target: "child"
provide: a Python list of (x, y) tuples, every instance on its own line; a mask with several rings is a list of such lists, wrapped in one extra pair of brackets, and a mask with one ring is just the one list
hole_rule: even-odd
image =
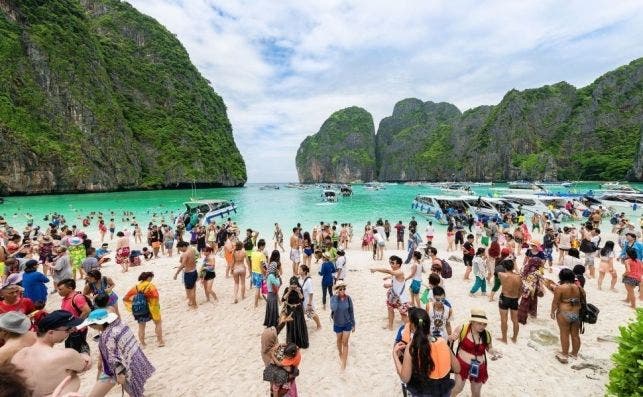
[(475, 278), (475, 282), (470, 291), (469, 295), (474, 298), (475, 294), (479, 290), (481, 290), (483, 297), (486, 293), (486, 279), (487, 273), (485, 253), (486, 251), (484, 247), (478, 248), (475, 256), (473, 260), (473, 271)]
[(433, 296), (430, 302), (425, 307), (431, 321), (430, 327), (431, 329), (431, 334), (435, 337), (441, 337), (446, 339), (451, 333), (451, 327), (450, 320), (452, 316), (451, 308), (445, 304), (446, 296), (445, 290), (439, 286), (433, 287)]
[(585, 266), (581, 265), (575, 265), (573, 269), (573, 272), (576, 278), (576, 284), (582, 288), (584, 288), (585, 282), (586, 281), (584, 276), (585, 270)]

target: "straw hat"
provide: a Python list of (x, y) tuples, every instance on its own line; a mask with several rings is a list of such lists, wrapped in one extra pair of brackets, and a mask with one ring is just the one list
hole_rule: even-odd
[(529, 245), (533, 245), (538, 247), (542, 244), (540, 242), (534, 239), (533, 239), (529, 241)]
[(343, 280), (339, 280), (332, 289), (336, 290), (341, 287), (346, 288), (347, 286), (347, 285)]
[(471, 310), (471, 316), (469, 320), (471, 322), (477, 322), (487, 324), (488, 322), (487, 318), (486, 313), (483, 309), (475, 308)]
[(327, 259), (331, 259), (331, 256), (329, 252), (324, 252), (323, 251), (322, 256)]

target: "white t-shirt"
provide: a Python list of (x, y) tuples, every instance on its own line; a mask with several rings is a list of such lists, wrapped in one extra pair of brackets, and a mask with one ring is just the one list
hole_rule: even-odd
[(569, 255), (565, 255), (563, 259), (562, 267), (567, 268), (571, 270), (577, 265), (583, 265), (583, 263), (581, 259), (576, 258)]
[(443, 311), (436, 311), (432, 303), (428, 313), (430, 319), (430, 323), (431, 335), (435, 335), (436, 330), (442, 338), (447, 338), (448, 336), (446, 325), (449, 318), (450, 310), (449, 306), (443, 305)]
[(346, 257), (344, 256), (338, 256), (336, 260), (336, 264), (335, 265), (337, 270), (336, 274), (336, 278), (344, 280), (346, 277)]
[(309, 297), (313, 292), (313, 288), (312, 277), (311, 279), (309, 275), (305, 280), (301, 280), (302, 286), (302, 292), (304, 296), (303, 305), (304, 310), (306, 309), (309, 302)]
[(385, 242), (385, 235), (381, 234), (379, 232), (374, 234), (374, 238), (375, 238), (378, 244), (384, 244)]
[(426, 230), (426, 236), (434, 236), (435, 232), (435, 230), (433, 226), (427, 226), (425, 230)]

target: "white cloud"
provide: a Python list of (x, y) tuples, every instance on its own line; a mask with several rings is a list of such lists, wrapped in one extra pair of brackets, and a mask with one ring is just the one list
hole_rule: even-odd
[(498, 1), (486, 2), (464, 1), (416, 1), (394, 2), (378, 0), (308, 2), (293, 0), (276, 1), (264, 0), (130, 0), (135, 7), (158, 20), (181, 40), (195, 64), (226, 102), (236, 141), (246, 161), (250, 182), (296, 180), (295, 153), (301, 140), (316, 131), (332, 112), (353, 105), (364, 107), (373, 114), (376, 128), (381, 118), (389, 116), (397, 100), (409, 97), (454, 103), (462, 110), (479, 105), (497, 103), (510, 88), (525, 89), (564, 80), (578, 86), (587, 84), (603, 73), (643, 55), (643, 5), (638, 2), (578, 1)]

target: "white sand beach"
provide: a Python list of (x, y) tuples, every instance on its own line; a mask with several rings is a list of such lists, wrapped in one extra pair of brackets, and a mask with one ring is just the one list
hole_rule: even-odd
[[(260, 337), (265, 308), (263, 301), (256, 310), (250, 297), (237, 304), (232, 303), (233, 280), (226, 277), (223, 257), (217, 264), (217, 275), (214, 286), (220, 302), (206, 304), (202, 287), (197, 285), (198, 311), (188, 311), (182, 282), (172, 279), (179, 256), (150, 261), (123, 274), (113, 261), (104, 268), (104, 273), (114, 279), (117, 285), (115, 291), (121, 296), (132, 287), (141, 271), (153, 271), (160, 296), (166, 347), (155, 347), (153, 327), (148, 325), (146, 353), (156, 368), (156, 373), (147, 384), (147, 396), (267, 396), (268, 384), (262, 381), (263, 365), (260, 354)], [(374, 266), (389, 266), (387, 261), (373, 262), (369, 252), (360, 251), (358, 238), (354, 238), (351, 248), (346, 251), (349, 269), (347, 280), (348, 292), (355, 304), (357, 327), (351, 338), (348, 366), (345, 372), (340, 371), (330, 313), (321, 309), (321, 281), (317, 273), (319, 265), (311, 269), (316, 290), (315, 304), (323, 325), (322, 330), (316, 330), (313, 322), (309, 321), (310, 348), (302, 351), (302, 362), (297, 383), (300, 396), (401, 396), (400, 382), (390, 357), (395, 332), (383, 329), (386, 324), (385, 290), (382, 286), (382, 274), (371, 274), (368, 269)], [(619, 278), (618, 293), (597, 290), (595, 280), (588, 279), (586, 287), (589, 302), (601, 308), (598, 323), (587, 327), (582, 339), (581, 359), (566, 365), (559, 363), (554, 356), (560, 345), (543, 346), (529, 339), (531, 333), (544, 330), (558, 336), (557, 325), (548, 317), (552, 294), (548, 292), (539, 300), (538, 319), (521, 327), (517, 343), (505, 345), (494, 340), (494, 345), (504, 356), (496, 361), (489, 361), (489, 379), (482, 390), (484, 396), (603, 396), (612, 353), (618, 348), (615, 342), (597, 342), (597, 336), (617, 335), (618, 327), (633, 317), (634, 311), (622, 303), (625, 293)], [(463, 281), (464, 265), (451, 259), (454, 275), (445, 282), (447, 296), (454, 308), (453, 326), (463, 323), (474, 306), (485, 309), (490, 320), (488, 329), (495, 338), (501, 333), (497, 303), (482, 297), (472, 298), (467, 295), (472, 281)], [(81, 392), (89, 392), (96, 378), (95, 367), (82, 376)], [(446, 246), (446, 237), (440, 234), (435, 243), (441, 257), (448, 258), (451, 254), (443, 251)], [(395, 241), (389, 241), (385, 255), (403, 256), (403, 252), (394, 250)], [(137, 324), (121, 304), (124, 319), (134, 331)], [(60, 300), (56, 293), (49, 301), (47, 309), (58, 309)], [(290, 276), (290, 261), (284, 261), (285, 280)], [(97, 358), (97, 343), (90, 341), (93, 358)], [(121, 396), (121, 388), (114, 388), (109, 396)], [(461, 395), (469, 396), (468, 384)], [(622, 273), (622, 265), (616, 264), (617, 272)], [(584, 364), (592, 368), (573, 369)], [(557, 279), (557, 274), (548, 274), (550, 278)], [(279, 339), (285, 340), (285, 329)]]

